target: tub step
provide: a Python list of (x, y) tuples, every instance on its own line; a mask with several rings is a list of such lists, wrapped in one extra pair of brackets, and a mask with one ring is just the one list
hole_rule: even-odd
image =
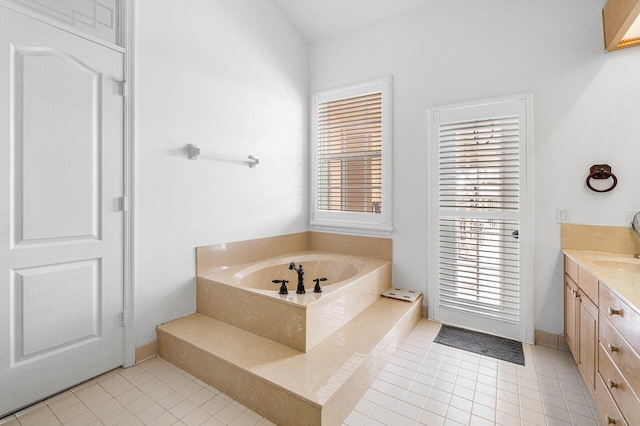
[(367, 373), (383, 347), (407, 335), (422, 316), (422, 296), (415, 301), (411, 303), (382, 298), (361, 313), (310, 351), (304, 353), (198, 313), (158, 326), (158, 351), (160, 356), (205, 382), (217, 388), (269, 420), (279, 425), (340, 425), (372, 382), (374, 377)]

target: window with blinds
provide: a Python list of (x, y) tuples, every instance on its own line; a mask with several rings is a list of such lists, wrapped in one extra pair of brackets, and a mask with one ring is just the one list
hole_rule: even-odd
[(345, 211), (380, 214), (383, 208), (381, 186), (382, 168), (382, 92), (375, 92), (365, 95), (330, 101), (318, 105), (318, 137), (317, 162), (318, 178), (317, 182), (318, 208), (324, 210)]
[(506, 321), (518, 323), (520, 318), (519, 251), (519, 221), (517, 217), (510, 218), (508, 212), (518, 212), (520, 204), (520, 125), (519, 116), (511, 116), (440, 123), (438, 131), (439, 137), (439, 258), (439, 300), (440, 306)]
[(357, 85), (319, 93), (314, 96), (313, 125), (313, 180), (314, 208), (312, 224), (348, 227), (352, 225), (381, 227), (390, 226), (388, 179), (390, 120), (390, 107), (388, 103), (391, 80), (387, 78)]

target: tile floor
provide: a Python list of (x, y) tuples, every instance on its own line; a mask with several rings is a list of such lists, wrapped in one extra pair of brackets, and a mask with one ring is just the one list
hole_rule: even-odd
[[(575, 425), (586, 426), (599, 425), (594, 402), (590, 396), (569, 353), (541, 346), (525, 346), (526, 367), (520, 366), (433, 343), (440, 325), (423, 319), (406, 339), (390, 344), (382, 349), (370, 370), (373, 383), (343, 424), (348, 426), (371, 425), (502, 425), (506, 426), (527, 425)], [(216, 389), (200, 381), (160, 358), (154, 358), (130, 368), (115, 370), (13, 415), (0, 420), (0, 425), (180, 425), (269, 425), (273, 424)]]

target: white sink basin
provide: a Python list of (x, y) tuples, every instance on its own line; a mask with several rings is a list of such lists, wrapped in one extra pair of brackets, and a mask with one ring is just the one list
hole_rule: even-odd
[(621, 272), (634, 273), (640, 273), (640, 263), (637, 263), (629, 261), (605, 260), (595, 260), (593, 263), (598, 266), (616, 270)]

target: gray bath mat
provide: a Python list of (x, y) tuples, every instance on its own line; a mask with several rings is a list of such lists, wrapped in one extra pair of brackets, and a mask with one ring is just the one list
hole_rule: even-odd
[(479, 354), (510, 362), (525, 366), (525, 361), (521, 342), (464, 329), (446, 325), (443, 324), (434, 342)]

